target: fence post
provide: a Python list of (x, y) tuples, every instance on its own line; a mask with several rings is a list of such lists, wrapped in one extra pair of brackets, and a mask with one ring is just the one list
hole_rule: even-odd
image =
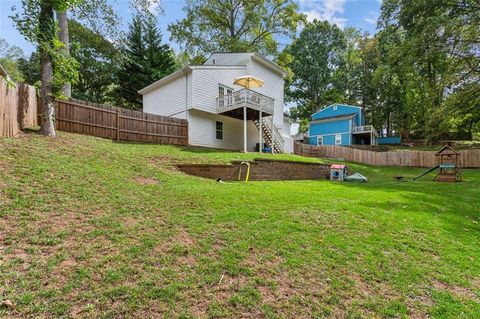
[(116, 140), (119, 141), (120, 139), (120, 111), (117, 107), (116, 120), (116, 125), (117, 129), (116, 134)]

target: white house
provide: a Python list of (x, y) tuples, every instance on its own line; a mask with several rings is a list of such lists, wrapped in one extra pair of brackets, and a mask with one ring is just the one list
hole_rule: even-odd
[[(256, 53), (220, 53), (212, 55), (203, 65), (191, 65), (177, 71), (153, 83), (138, 92), (143, 95), (143, 108), (144, 112), (187, 119), (189, 123), (189, 145), (245, 151), (258, 151), (258, 144), (271, 147), (273, 136), (274, 152), (279, 153), (285, 152), (289, 153), (293, 151), (293, 141), (290, 135), (290, 122), (284, 115), (284, 80), (285, 72), (278, 66), (264, 57)], [(264, 85), (259, 88), (247, 89), (233, 84), (235, 78), (247, 75), (251, 75), (264, 81)]]

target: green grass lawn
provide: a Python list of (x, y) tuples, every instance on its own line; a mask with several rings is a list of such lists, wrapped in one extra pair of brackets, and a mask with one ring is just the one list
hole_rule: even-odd
[[(0, 300), (10, 299), (14, 306), (0, 308), (0, 317), (175, 318), (447, 318), (480, 318), (480, 171), (464, 170), (465, 182), (454, 184), (433, 183), (430, 176), (415, 182), (394, 182), (394, 175), (415, 176), (421, 169), (378, 168), (351, 164), (352, 169), (369, 177), (369, 184), (358, 184), (312, 181), (221, 183), (182, 174), (173, 168), (176, 163), (222, 163), (237, 159), (252, 159), (258, 155), (169, 146), (122, 143), (61, 132), (58, 139), (48, 139), (30, 133), (15, 139), (0, 139)], [(283, 155), (274, 158), (317, 161), (313, 159)]]

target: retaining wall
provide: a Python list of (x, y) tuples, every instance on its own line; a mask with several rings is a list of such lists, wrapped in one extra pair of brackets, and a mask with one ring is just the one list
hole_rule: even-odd
[[(277, 160), (265, 159), (255, 159), (249, 162), (251, 166), (250, 175), (250, 180), (263, 181), (286, 180), (313, 180), (326, 179), (329, 175), (330, 170), (329, 165), (296, 161)], [(186, 164), (176, 165), (179, 170), (190, 175), (213, 179), (232, 180), (237, 180), (241, 166), (241, 161), (233, 161), (229, 164)], [(242, 168), (242, 181), (245, 177), (246, 171), (246, 164)]]

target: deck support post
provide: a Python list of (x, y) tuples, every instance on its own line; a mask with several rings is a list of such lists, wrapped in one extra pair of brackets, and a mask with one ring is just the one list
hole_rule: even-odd
[(262, 112), (260, 109), (259, 114), (259, 124), (260, 122), (259, 129), (259, 152), (262, 153), (263, 136), (262, 121)]
[(271, 150), (272, 154), (274, 154), (274, 145), (275, 141), (274, 132), (274, 117), (272, 113), (271, 120)]
[(244, 153), (248, 152), (247, 151), (247, 108), (245, 105), (243, 109), (244, 128)]

